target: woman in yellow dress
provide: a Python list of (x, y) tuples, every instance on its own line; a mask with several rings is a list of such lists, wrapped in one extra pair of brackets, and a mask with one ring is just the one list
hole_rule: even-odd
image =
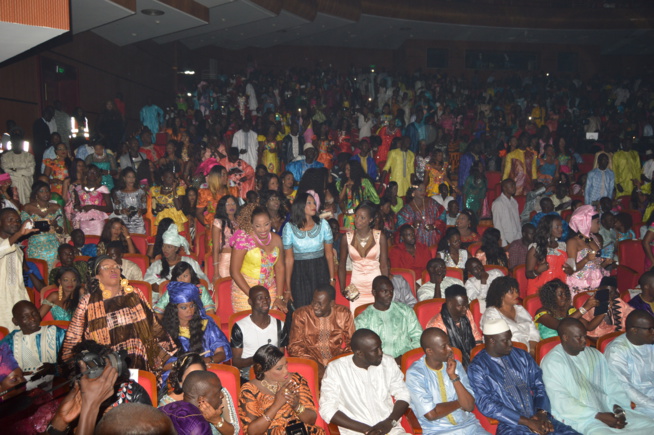
[[(285, 282), (285, 271), (284, 252), (281, 237), (271, 232), (271, 219), (266, 209), (254, 204), (248, 204), (240, 212), (237, 220), (238, 228), (230, 239), (230, 244), (232, 248), (230, 264), (230, 273), (233, 279), (232, 284), (232, 303), (234, 312), (251, 309), (248, 303), (249, 292), (252, 287), (259, 285), (266, 287), (269, 291), (273, 307), (286, 312), (287, 303), (290, 297), (290, 289), (283, 290)], [(278, 288), (280, 292), (278, 297)]]
[(149, 193), (152, 199), (152, 210), (155, 217), (155, 225), (156, 227), (163, 218), (171, 218), (177, 226), (179, 232), (184, 232), (184, 225), (188, 220), (182, 209), (182, 203), (179, 197), (185, 195), (185, 188), (179, 185), (179, 181), (170, 169), (164, 169), (162, 176), (162, 185), (151, 187)]
[(439, 186), (444, 183), (449, 187), (452, 185), (448, 175), (448, 171), (449, 167), (448, 163), (444, 161), (444, 152), (440, 149), (435, 149), (432, 153), (431, 159), (427, 164), (425, 168), (425, 181), (427, 185), (427, 189), (426, 196), (431, 197), (439, 194)]
[(277, 136), (277, 129), (275, 125), (270, 125), (266, 137), (260, 136), (259, 137), (260, 150), (262, 150), (262, 163), (270, 173), (279, 174), (281, 169), (278, 153), (279, 151), (279, 145), (276, 138)]

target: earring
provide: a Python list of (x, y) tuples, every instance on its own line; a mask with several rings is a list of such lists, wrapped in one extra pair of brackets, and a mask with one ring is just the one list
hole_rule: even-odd
[(63, 289), (61, 284), (58, 289), (58, 300), (61, 301), (63, 300)]
[(134, 289), (130, 284), (129, 286), (129, 281), (126, 279), (122, 279), (121, 282), (121, 286), (125, 294), (131, 293), (135, 290)]

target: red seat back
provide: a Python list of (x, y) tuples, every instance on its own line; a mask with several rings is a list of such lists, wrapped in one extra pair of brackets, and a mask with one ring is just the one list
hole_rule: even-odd
[(145, 255), (147, 252), (147, 247), (148, 247), (146, 235), (142, 234), (130, 234), (133, 243), (139, 254)]
[[(146, 255), (144, 253), (140, 254), (131, 254), (123, 254), (122, 258), (131, 261), (137, 265), (140, 269), (144, 276), (150, 265), (150, 258)], [(148, 251), (143, 251), (146, 252)]]
[(645, 272), (645, 255), (642, 246), (642, 240), (626, 240), (624, 241), (618, 242), (618, 254), (619, 264), (626, 265), (638, 273), (639, 276)]
[(540, 366), (543, 357), (557, 345), (561, 342), (560, 337), (554, 336), (555, 337), (550, 337), (542, 340), (538, 342), (536, 346), (535, 355), (536, 363)]
[(459, 280), (463, 281), (464, 275), (463, 270), (458, 268), (452, 267), (447, 267), (446, 276), (459, 279)]
[(594, 291), (590, 292), (581, 292), (574, 296), (573, 300), (573, 304), (576, 309), (578, 309), (585, 304), (585, 302), (590, 298), (588, 297), (594, 296)]
[[(239, 413), (239, 408), (238, 404), (240, 389), (241, 388), (240, 371), (234, 366), (223, 364), (207, 364), (207, 370), (216, 374), (219, 378), (223, 387), (227, 390), (231, 397), (232, 401), (235, 405), (235, 409), (238, 416)], [(243, 434), (242, 429), (238, 433)]]
[(150, 283), (143, 281), (130, 281), (129, 284), (134, 287), (139, 289), (142, 293), (149, 304), (152, 304), (152, 288)]
[(422, 328), (425, 329), (428, 322), (433, 317), (441, 311), (443, 304), (447, 301), (443, 298), (436, 298), (418, 302), (413, 308), (415, 313), (417, 317)]
[(415, 273), (412, 269), (398, 268), (391, 268), (390, 271), (392, 275), (399, 275), (403, 277), (408, 283), (410, 287), (412, 293), (415, 298), (417, 294), (416, 287), (416, 280)]
[(44, 260), (33, 258), (27, 258), (26, 256), (25, 260), (34, 263), (42, 277), (45, 285), (49, 285), (48, 281), (49, 275), (48, 263)]
[[(479, 352), (485, 348), (485, 344), (483, 343), (474, 347), (471, 351), (471, 356), (470, 354), (471, 362)], [(524, 343), (518, 342), (513, 341), (512, 344), (514, 348), (518, 348), (524, 350), (524, 351), (528, 351), (527, 347)]]
[(68, 329), (70, 324), (70, 321), (56, 320), (51, 320), (49, 321), (43, 321), (39, 324), (42, 326), (46, 326), (53, 325), (63, 329)]
[(482, 315), (480, 308), (479, 300), (475, 299), (469, 302), (469, 308), (473, 316), (475, 323), (480, 330), (480, 322)]
[[(401, 360), (401, 368), (402, 372), (406, 375), (407, 370), (417, 361), (425, 354), (423, 348), (415, 348), (403, 354)], [(455, 359), (461, 362), (462, 360), (462, 354), (460, 349), (454, 347), (452, 348)]]
[(156, 378), (153, 373), (139, 369), (138, 374), (138, 379), (137, 383), (143, 387), (148, 393), (154, 407), (158, 407), (157, 383)]
[(624, 331), (616, 331), (604, 335), (598, 338), (597, 342), (596, 343), (596, 347), (600, 352), (604, 353), (609, 343), (610, 343), (616, 338), (621, 335), (625, 333)]
[(467, 249), (469, 254), (469, 257), (474, 257), (478, 251), (481, 247), (481, 242), (475, 242), (471, 244), (470, 244)]
[[(216, 313), (219, 315), (223, 322), (227, 322), (234, 313), (231, 299), (232, 285), (232, 280), (230, 276), (216, 280), (214, 283), (214, 302), (216, 303), (217, 309)], [(227, 324), (223, 325), (226, 329)]]
[(0, 327), (0, 340), (4, 339), (9, 333), (9, 330), (5, 327)]
[(542, 306), (542, 304), (540, 300), (539, 295), (530, 295), (526, 297), (523, 301), (523, 307), (528, 311), (532, 318), (534, 317), (536, 313)]
[(303, 358), (291, 357), (287, 357), (288, 367), (289, 372), (294, 372), (300, 374), (307, 381), (317, 413), (317, 419), (315, 425), (327, 429), (327, 424), (322, 419), (319, 412), (319, 392), (318, 369), (317, 363), (315, 361)]
[(514, 197), (518, 204), (519, 212), (520, 213), (522, 213), (524, 209), (526, 202), (526, 195), (516, 195)]
[(354, 314), (354, 318), (358, 317), (362, 312), (370, 306), (374, 304), (373, 303), (369, 303), (367, 304), (361, 305), (355, 308)]
[(100, 241), (100, 235), (95, 235), (85, 234), (85, 244), (95, 244), (97, 245)]

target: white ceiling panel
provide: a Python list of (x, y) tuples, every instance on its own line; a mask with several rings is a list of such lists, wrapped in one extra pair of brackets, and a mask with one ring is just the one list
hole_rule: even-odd
[(72, 32), (75, 34), (101, 26), (106, 24), (126, 17), (133, 14), (134, 12), (115, 3), (109, 0), (71, 0), (72, 20)]
[[(121, 46), (128, 45), (137, 42), (151, 39), (171, 33), (207, 24), (206, 22), (160, 2), (156, 0), (137, 0), (137, 12), (127, 17), (100, 27), (93, 30), (93, 32), (115, 44)], [(140, 13), (144, 9), (158, 9), (165, 13), (159, 16), (151, 16)]]
[[(169, 34), (155, 39), (155, 42), (162, 44), (180, 40), (191, 49), (198, 48), (202, 46), (212, 44), (208, 36), (216, 36), (216, 32), (229, 28), (241, 25), (248, 23), (254, 26), (261, 20), (275, 16), (275, 14), (253, 3), (243, 0), (236, 0), (231, 2), (214, 7), (209, 10), (210, 14), (209, 24), (204, 26)], [(199, 43), (201, 38), (204, 43)]]
[(0, 46), (0, 63), (32, 48), (66, 32), (68, 30), (26, 25), (0, 21), (0, 38), (3, 42)]

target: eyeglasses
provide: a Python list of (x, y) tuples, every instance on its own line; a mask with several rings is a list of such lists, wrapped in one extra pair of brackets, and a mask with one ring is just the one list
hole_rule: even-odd
[(122, 271), (122, 269), (120, 266), (116, 265), (114, 266), (102, 266), (101, 265), (100, 270), (105, 271), (114, 271), (114, 270), (118, 271)]
[(632, 326), (633, 328), (647, 330), (651, 333), (654, 333), (654, 327), (644, 327)]

